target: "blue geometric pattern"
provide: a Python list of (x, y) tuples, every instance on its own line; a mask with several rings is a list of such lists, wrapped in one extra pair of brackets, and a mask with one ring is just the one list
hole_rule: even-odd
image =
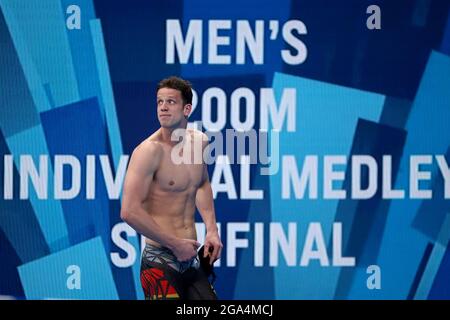
[[(411, 110), (406, 126), (408, 134), (404, 149), (404, 155), (417, 154), (445, 154), (450, 144), (450, 136), (442, 133), (447, 132), (450, 115), (450, 93), (448, 89), (450, 85), (450, 58), (437, 52), (432, 52)], [(406, 298), (420, 260), (427, 244), (428, 239), (411, 226), (417, 211), (420, 207), (421, 201), (412, 199), (405, 199), (401, 201), (393, 201), (389, 211), (381, 247), (378, 263), (383, 270), (385, 282), (385, 290), (379, 291), (379, 298)], [(395, 185), (396, 189), (408, 187), (409, 158), (403, 155)], [(442, 219), (442, 214), (434, 214), (428, 211), (428, 220)], [(432, 189), (430, 182), (424, 181), (421, 189)], [(437, 170), (437, 162), (428, 169), (435, 175)], [(397, 277), (401, 271), (402, 277)]]
[[(109, 263), (101, 239), (97, 237), (69, 248), (20, 266), (18, 269), (25, 293), (27, 299), (40, 299), (43, 297), (51, 299), (105, 299), (109, 300), (118, 299), (114, 281), (109, 267)], [(79, 284), (78, 286), (75, 278), (71, 283), (71, 275), (77, 276), (76, 272), (80, 275)], [(78, 269), (72, 269), (74, 265)], [(94, 262), (91, 257), (95, 257)]]
[[(346, 155), (350, 154), (352, 140), (359, 118), (378, 122), (380, 117), (384, 101), (384, 96), (297, 77), (276, 73), (274, 79), (273, 87), (280, 96), (283, 88), (295, 88), (297, 93), (296, 125), (296, 133), (280, 132), (280, 155), (289, 154), (295, 156), (298, 163), (302, 163), (305, 156), (311, 154), (318, 155), (318, 172), (323, 172), (322, 157), (327, 154)], [(299, 298), (306, 299), (326, 298), (331, 299), (334, 294), (338, 273), (336, 268), (325, 268), (314, 264), (307, 268), (294, 268), (282, 265), (275, 269), (276, 298), (286, 299), (294, 295)], [(304, 244), (303, 239), (310, 222), (320, 222), (324, 233), (325, 242), (330, 242), (330, 233), (339, 201), (335, 200), (318, 201), (307, 197), (299, 201), (281, 199), (279, 191), (271, 193), (272, 220), (283, 222), (296, 221), (298, 233), (297, 250), (300, 256)], [(270, 190), (281, 190), (281, 172), (270, 177)], [(318, 184), (319, 198), (323, 187), (320, 174)], [(341, 189), (342, 185), (336, 185), (335, 189)], [(323, 117), (328, 114), (333, 114), (333, 117)], [(299, 281), (288, 281), (293, 278)], [(302, 294), (296, 293), (301, 289)]]

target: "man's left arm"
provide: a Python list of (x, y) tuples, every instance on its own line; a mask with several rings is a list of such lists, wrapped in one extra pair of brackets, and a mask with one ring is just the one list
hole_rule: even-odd
[(203, 164), (203, 177), (201, 186), (198, 189), (196, 195), (196, 205), (206, 227), (205, 247), (204, 254), (205, 258), (210, 252), (210, 265), (220, 257), (223, 245), (219, 236), (216, 221), (211, 185), (209, 180), (207, 168), (206, 164)]

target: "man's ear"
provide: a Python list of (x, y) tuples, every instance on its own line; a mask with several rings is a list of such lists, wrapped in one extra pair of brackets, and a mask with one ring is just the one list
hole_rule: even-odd
[(184, 107), (184, 116), (187, 118), (190, 114), (192, 109), (192, 105), (190, 104), (186, 104)]

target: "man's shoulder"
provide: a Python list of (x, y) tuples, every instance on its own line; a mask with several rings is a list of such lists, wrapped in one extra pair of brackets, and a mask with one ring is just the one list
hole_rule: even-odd
[(149, 156), (158, 156), (162, 154), (163, 150), (162, 143), (159, 141), (155, 139), (151, 136), (149, 137), (143, 141), (134, 149), (133, 154), (140, 155), (148, 157)]

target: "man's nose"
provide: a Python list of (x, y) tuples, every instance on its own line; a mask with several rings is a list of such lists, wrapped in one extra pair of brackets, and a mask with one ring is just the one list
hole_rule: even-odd
[(160, 105), (160, 110), (168, 110), (168, 105), (166, 101), (163, 101)]

